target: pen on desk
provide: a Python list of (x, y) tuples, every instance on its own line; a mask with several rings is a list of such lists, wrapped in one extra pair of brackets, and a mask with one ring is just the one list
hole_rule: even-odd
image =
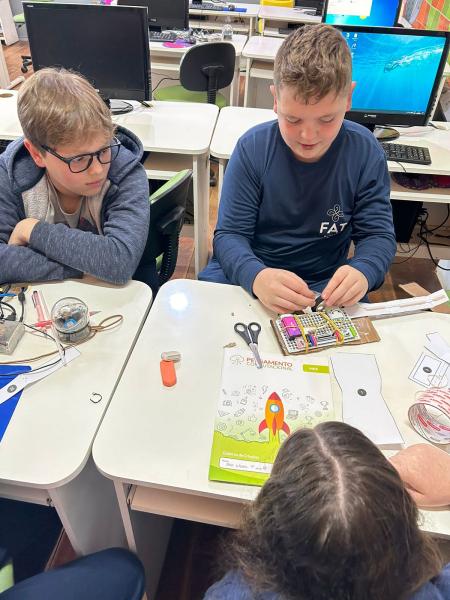
[[(48, 319), (48, 320), (39, 321), (33, 324), (32, 323), (32, 327), (40, 328), (44, 328), (51, 327), (52, 323), (52, 319)], [(89, 316), (93, 316), (99, 313), (100, 312), (99, 310), (89, 311)]]
[(50, 315), (46, 303), (45, 299), (41, 291), (37, 291), (37, 301), (41, 307), (42, 313), (42, 321), (46, 320), (50, 320), (51, 324), (50, 326), (53, 334), (54, 340), (58, 350), (60, 357), (62, 365), (65, 366), (67, 365), (64, 354), (64, 351), (60, 342), (58, 336), (54, 323), (48, 318)]
[(32, 301), (37, 313), (38, 321), (42, 321), (46, 320), (44, 315), (40, 297), (39, 293), (36, 289), (32, 294)]

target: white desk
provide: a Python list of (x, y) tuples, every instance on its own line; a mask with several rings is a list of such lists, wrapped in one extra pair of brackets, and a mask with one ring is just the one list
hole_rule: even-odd
[(219, 159), (218, 197), (220, 198), (225, 167), (234, 149), (238, 139), (248, 130), (255, 125), (272, 120), (277, 118), (276, 113), (270, 109), (266, 109), (235, 107), (225, 107), (220, 111), (210, 148), (211, 155)]
[(13, 17), (9, 0), (0, 0), (0, 44), (2, 40), (7, 45), (11, 45), (18, 41), (18, 36), (15, 23)]
[[(180, 48), (169, 48), (158, 42), (150, 42), (151, 64), (152, 72), (179, 73), (180, 63), (183, 56), (190, 47)], [(232, 42), (236, 52), (236, 56), (234, 74), (232, 82), (229, 88), (230, 105), (238, 105), (240, 63), (242, 52), (247, 40), (247, 35), (233, 34)], [(156, 86), (157, 78), (152, 74), (152, 88)], [(167, 85), (172, 85), (175, 83), (169, 81)]]
[[(189, 22), (190, 27), (195, 28), (201, 28), (209, 30), (221, 30), (224, 24), (229, 22), (233, 28), (233, 31), (252, 35), (256, 30), (256, 22), (260, 9), (259, 4), (241, 3), (232, 3), (238, 8), (246, 8), (245, 12), (205, 10), (200, 8), (189, 8), (189, 13), (190, 17)], [(195, 15), (207, 17), (207, 20), (195, 20)]]
[[(299, 7), (291, 8), (271, 6), (261, 6), (258, 17), (262, 22), (262, 35), (280, 37), (286, 37), (286, 34), (280, 34), (278, 30), (280, 25), (283, 23), (317, 23), (321, 23), (321, 16), (315, 16), (306, 13)], [(270, 27), (267, 26), (268, 21), (275, 23)]]
[[(94, 442), (93, 459), (102, 473), (114, 480), (130, 546), (134, 548), (143, 527), (143, 512), (198, 521), (232, 527), (237, 525), (243, 503), (255, 498), (259, 488), (208, 481), (208, 474), (211, 446), (221, 378), (223, 347), (231, 341), (244, 348), (244, 344), (232, 329), (236, 321), (259, 321), (262, 327), (259, 343), (260, 351), (281, 353), (269, 323), (270, 313), (255, 299), (238, 287), (187, 280), (174, 280), (163, 286), (156, 299)], [(383, 376), (383, 394), (401, 430), (407, 445), (425, 442), (408, 424), (407, 411), (419, 386), (409, 380), (408, 376), (422, 348), (425, 332), (440, 331), (446, 339), (450, 339), (450, 320), (444, 315), (428, 313), (375, 322), (382, 339), (379, 343), (351, 347), (351, 352), (375, 353)], [(176, 367), (178, 382), (172, 389), (162, 387), (159, 369), (161, 351), (176, 349), (182, 353), (182, 360)], [(441, 536), (450, 536), (450, 512), (443, 511), (424, 511), (424, 528)], [(336, 417), (340, 418), (340, 396), (337, 384), (332, 388), (336, 401)], [(321, 353), (324, 358), (335, 352), (347, 352), (347, 347)]]
[[(99, 474), (90, 458), (92, 442), (151, 305), (152, 295), (149, 287), (139, 282), (132, 281), (125, 286), (117, 287), (107, 284), (69, 280), (62, 282), (33, 285), (26, 293), (25, 322), (32, 324), (37, 320), (30, 289), (43, 289), (49, 310), (58, 299), (69, 296), (80, 297), (92, 309), (101, 311), (93, 322), (97, 323), (105, 317), (121, 313), (125, 318), (121, 325), (110, 331), (99, 333), (91, 340), (79, 346), (81, 355), (64, 367), (24, 390), (3, 438), (0, 442), (0, 496), (55, 507), (75, 551), (84, 554), (114, 545), (124, 545), (125, 537), (112, 487), (105, 484), (105, 479)], [(12, 356), (0, 355), (0, 362), (36, 356), (55, 350), (54, 342), (26, 332)], [(90, 399), (93, 393), (101, 394), (101, 400), (95, 405)], [(47, 358), (30, 365), (34, 368), (52, 359)]]
[(273, 77), (273, 68), (275, 57), (284, 40), (280, 38), (264, 36), (251, 36), (243, 50), (242, 55), (246, 60), (245, 78), (244, 107), (248, 105), (250, 78), (258, 78), (272, 81)]
[[(197, 273), (206, 265), (208, 258), (209, 216), (209, 148), (219, 110), (215, 105), (206, 104), (167, 102), (152, 102), (152, 108), (145, 108), (140, 106), (130, 113), (114, 117), (114, 121), (130, 129), (140, 138), (145, 150), (151, 153), (145, 165), (149, 178), (167, 179), (183, 168), (193, 168), (195, 260), (195, 272)], [(0, 139), (14, 139), (23, 134), (17, 116), (17, 92), (11, 91), (4, 93), (0, 89)]]

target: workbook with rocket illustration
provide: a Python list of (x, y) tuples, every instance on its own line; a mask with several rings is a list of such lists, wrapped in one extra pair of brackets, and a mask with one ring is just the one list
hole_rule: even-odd
[(334, 419), (330, 374), (327, 359), (314, 356), (281, 356), (277, 354), (262, 354), (263, 369), (256, 369), (253, 353), (236, 348), (227, 348), (224, 352), (224, 360), (218, 406), (215, 422), (209, 472), (209, 480), (255, 485), (262, 485), (268, 477), (280, 445), (288, 434), (301, 427), (312, 427), (321, 422)]

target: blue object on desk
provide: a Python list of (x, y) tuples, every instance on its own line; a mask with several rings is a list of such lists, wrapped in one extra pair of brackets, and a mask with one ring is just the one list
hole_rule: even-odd
[[(0, 442), (2, 438), (14, 412), (22, 392), (22, 390), (0, 405)], [(30, 371), (32, 367), (23, 365), (0, 365), (0, 388), (8, 385), (17, 375)], [(8, 373), (8, 375), (2, 375), (2, 373)]]

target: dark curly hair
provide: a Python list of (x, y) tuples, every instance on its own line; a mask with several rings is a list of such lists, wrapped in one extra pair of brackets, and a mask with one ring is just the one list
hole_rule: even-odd
[(272, 591), (289, 600), (401, 600), (407, 598), (424, 583), (438, 574), (442, 567), (442, 559), (432, 539), (419, 530), (418, 523), (418, 510), (395, 469), (371, 441), (355, 428), (340, 422), (327, 422), (310, 429), (300, 429), (290, 436), (281, 447), (273, 467), (270, 479), (266, 482), (256, 500), (245, 509), (241, 526), (227, 541), (229, 553), (233, 558), (233, 566), (241, 572), (255, 592)]

